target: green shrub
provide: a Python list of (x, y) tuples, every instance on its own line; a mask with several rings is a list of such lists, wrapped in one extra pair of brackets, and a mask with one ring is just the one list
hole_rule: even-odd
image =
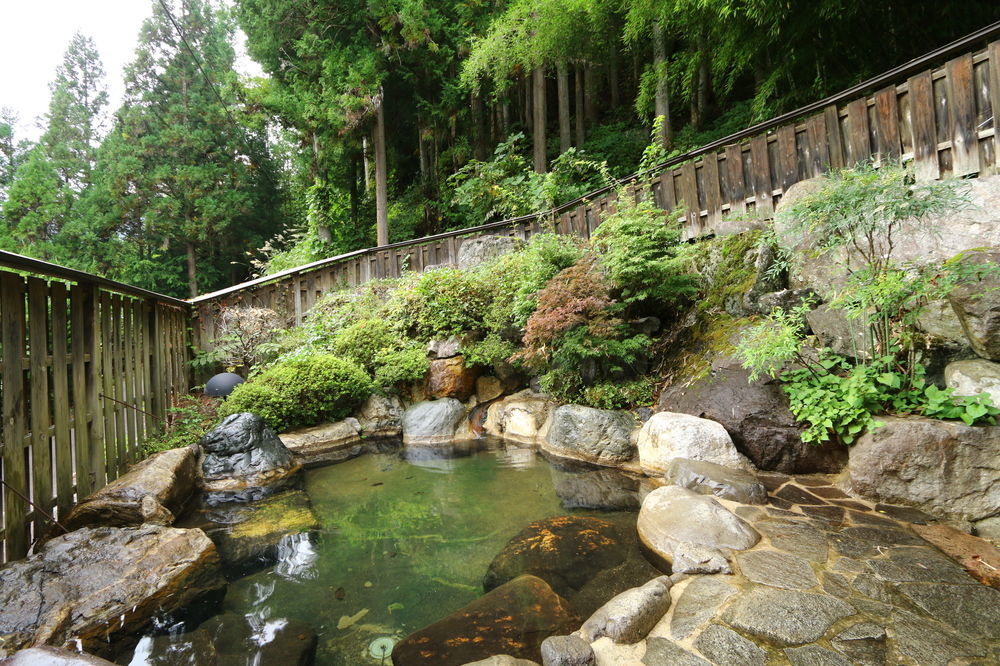
[(441, 267), (426, 272), (400, 285), (392, 295), (390, 305), (391, 317), (403, 322), (405, 328), (415, 339), (423, 341), (471, 332), (481, 331), (483, 327), (483, 315), (490, 301), (490, 288), (476, 274), (450, 267)]
[(418, 343), (413, 343), (403, 348), (387, 349), (381, 350), (376, 356), (374, 376), (375, 383), (384, 390), (390, 390), (400, 384), (421, 381), (429, 370), (429, 363), (425, 346)]
[(383, 319), (365, 319), (354, 323), (341, 330), (333, 340), (329, 347), (330, 351), (339, 357), (349, 359), (370, 373), (374, 373), (379, 364), (377, 360), (378, 355), (385, 350), (394, 350), (401, 346), (401, 336), (393, 327), (391, 323)]
[(571, 237), (548, 233), (541, 233), (532, 237), (526, 246), (519, 250), (502, 256), (493, 261), (478, 268), (477, 273), (490, 290), (491, 301), (484, 314), (484, 324), (490, 333), (512, 337), (525, 327), (536, 306), (538, 292), (560, 271), (573, 265), (583, 256), (584, 251), (579, 241)]
[(611, 382), (601, 382), (583, 389), (581, 404), (601, 409), (620, 409), (653, 404), (655, 383), (649, 376), (631, 381)]
[(174, 405), (169, 408), (164, 430), (148, 438), (140, 444), (140, 457), (145, 458), (159, 452), (197, 443), (217, 420), (218, 399), (188, 395), (177, 398)]
[(224, 417), (235, 413), (248, 412), (256, 414), (277, 432), (344, 418), (365, 398), (373, 392), (374, 387), (368, 375), (352, 361), (329, 354), (318, 353), (285, 361), (267, 368), (245, 383), (238, 386), (220, 408), (219, 415)]
[(697, 283), (686, 271), (686, 263), (680, 252), (680, 227), (678, 213), (669, 214), (648, 201), (635, 202), (632, 196), (619, 188), (617, 211), (605, 218), (595, 231), (591, 241), (607, 277), (622, 302), (628, 304), (650, 301), (672, 305), (693, 294)]

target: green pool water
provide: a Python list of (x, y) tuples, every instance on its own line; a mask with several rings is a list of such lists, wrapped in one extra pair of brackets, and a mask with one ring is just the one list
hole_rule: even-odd
[[(487, 441), (483, 449), (457, 458), (407, 452), (371, 453), (342, 463), (305, 471), (304, 486), (321, 526), (312, 536), (287, 537), (282, 541), (276, 565), (231, 581), (219, 612), (245, 616), (254, 626), (284, 620), (306, 621), (318, 634), (317, 665), (377, 664), (383, 661), (371, 655), (371, 643), (377, 639), (396, 640), (447, 615), (483, 594), (482, 580), (492, 559), (513, 536), (533, 521), (559, 515), (598, 515), (634, 527), (634, 513), (567, 508), (581, 503), (571, 478), (580, 474), (555, 467), (535, 451)], [(132, 664), (161, 663), (153, 659), (136, 658)], [(592, 496), (582, 503), (594, 507)]]

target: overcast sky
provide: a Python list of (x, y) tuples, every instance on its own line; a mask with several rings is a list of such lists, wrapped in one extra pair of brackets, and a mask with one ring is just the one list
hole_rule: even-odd
[[(46, 112), (50, 93), (49, 86), (73, 33), (78, 31), (94, 39), (105, 69), (110, 98), (109, 111), (117, 109), (122, 97), (122, 70), (132, 58), (142, 21), (151, 14), (152, 0), (0, 0), (3, 6), (0, 12), (0, 107), (12, 107), (20, 115), (19, 138), (37, 138), (41, 132), (36, 127), (38, 117)], [(243, 71), (255, 68), (243, 57), (239, 67)]]

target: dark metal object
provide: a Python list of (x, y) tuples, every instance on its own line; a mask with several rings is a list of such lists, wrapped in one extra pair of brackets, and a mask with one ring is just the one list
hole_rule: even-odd
[(245, 382), (245, 380), (237, 374), (228, 372), (215, 375), (206, 382), (204, 395), (214, 397), (224, 397), (229, 396), (236, 386)]

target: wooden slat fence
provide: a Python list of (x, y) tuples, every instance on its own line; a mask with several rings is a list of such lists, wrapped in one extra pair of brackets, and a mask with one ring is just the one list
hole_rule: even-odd
[(47, 516), (64, 517), (76, 500), (104, 486), (137, 460), (138, 448), (146, 437), (158, 429), (174, 396), (188, 391), (188, 330), (192, 311), (185, 302), (0, 251), (0, 480), (0, 562), (25, 556), (35, 540), (53, 528)]
[[(918, 178), (964, 177), (997, 172), (996, 112), (1000, 110), (1000, 40), (1000, 22), (837, 95), (730, 136), (625, 180), (630, 195), (649, 198), (666, 211), (684, 207), (684, 235), (688, 238), (745, 231), (757, 219), (770, 217), (785, 191), (797, 182), (866, 160), (900, 159), (913, 165)], [(197, 309), (195, 329), (198, 345), (210, 349), (221, 309), (228, 306), (270, 307), (297, 325), (320, 296), (329, 290), (353, 287), (376, 278), (398, 277), (404, 270), (421, 271), (429, 266), (455, 264), (463, 242), (485, 235), (512, 236), (525, 239), (543, 229), (588, 237), (606, 212), (614, 209), (614, 192), (608, 187), (552, 211), (341, 255), (192, 299)]]

